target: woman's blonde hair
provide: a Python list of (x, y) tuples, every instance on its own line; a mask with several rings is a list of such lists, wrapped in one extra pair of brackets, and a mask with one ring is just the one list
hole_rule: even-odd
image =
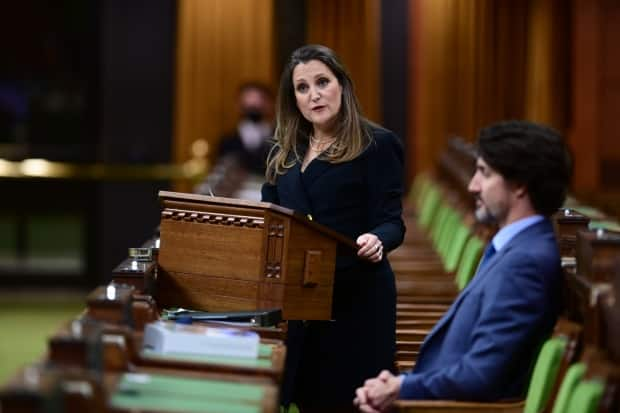
[(307, 142), (313, 130), (311, 123), (305, 119), (297, 107), (292, 76), (294, 69), (298, 64), (316, 60), (326, 65), (333, 73), (342, 87), (342, 103), (336, 119), (334, 132), (335, 142), (320, 157), (332, 163), (340, 163), (354, 159), (366, 149), (372, 139), (367, 127), (367, 123), (362, 116), (359, 103), (354, 93), (353, 84), (344, 66), (332, 50), (322, 45), (306, 45), (294, 51), (283, 71), (280, 82), (276, 105), (276, 128), (274, 136), (275, 142), (267, 159), (266, 180), (274, 185), (277, 176), (283, 174), (297, 162), (301, 162), (302, 158), (298, 151), (298, 143)]

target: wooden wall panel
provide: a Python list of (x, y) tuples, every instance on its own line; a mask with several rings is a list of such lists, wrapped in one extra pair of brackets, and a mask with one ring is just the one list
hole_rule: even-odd
[[(619, 166), (620, 162), (620, 129), (618, 125), (620, 118), (620, 2), (607, 0), (604, 4), (604, 14), (605, 18), (601, 28), (602, 32), (602, 63), (602, 91), (601, 153), (607, 162), (612, 162)], [(615, 171), (620, 175), (620, 167)], [(616, 180), (620, 183), (620, 176)]]
[(426, 170), (431, 168), (434, 163), (437, 154), (443, 145), (442, 141), (437, 142), (436, 136), (443, 134), (445, 106), (444, 96), (448, 95), (449, 87), (447, 83), (447, 77), (444, 73), (447, 67), (441, 64), (442, 56), (446, 54), (447, 31), (442, 29), (442, 25), (451, 23), (443, 17), (441, 10), (450, 4), (449, 0), (438, 0), (434, 2), (414, 1), (411, 5), (413, 38), (411, 43), (414, 47), (410, 56), (416, 69), (416, 78), (412, 79), (411, 86), (414, 94), (411, 100), (414, 114), (411, 118), (413, 122), (409, 129), (413, 139), (414, 156), (413, 163), (416, 170)]
[(573, 92), (572, 105), (572, 125), (570, 133), (571, 144), (575, 150), (576, 166), (575, 187), (578, 192), (589, 196), (596, 192), (607, 192), (620, 189), (620, 129), (618, 125), (620, 118), (620, 59), (618, 51), (620, 40), (620, 5), (617, 1), (603, 0), (574, 0), (572, 48), (572, 69), (571, 84)]
[[(489, 74), (495, 73), (493, 78), (495, 91), (489, 103), (496, 108), (497, 112), (493, 115), (479, 120), (479, 124), (487, 124), (497, 119), (516, 118), (523, 118), (526, 107), (526, 91), (523, 86), (526, 82), (526, 64), (528, 39), (527, 35), (528, 19), (528, 5), (526, 1), (520, 0), (510, 0), (504, 3), (504, 7), (495, 8), (491, 16), (485, 17), (495, 24), (493, 28), (488, 30), (487, 35), (493, 39), (493, 52), (486, 57), (490, 61), (495, 61), (497, 66), (492, 69)], [(499, 31), (495, 28), (505, 28)]]
[(598, 6), (595, 2), (588, 0), (574, 0), (572, 55), (572, 125), (569, 137), (573, 148), (584, 148), (589, 146), (589, 150), (575, 151), (575, 161), (578, 172), (575, 176), (575, 186), (585, 190), (592, 190), (596, 188), (600, 179), (600, 173), (598, 165), (599, 151), (598, 136), (600, 135), (599, 124), (600, 102), (598, 98), (601, 86), (599, 77), (602, 67), (600, 56), (601, 34), (599, 28), (600, 21), (602, 17)]
[(570, 72), (569, 67), (569, 45), (568, 28), (570, 21), (570, 8), (566, 6), (566, 0), (530, 0), (529, 15), (529, 24), (527, 28), (527, 44), (525, 114), (525, 118), (551, 125), (562, 131), (566, 131), (568, 124), (569, 91), (568, 82)]
[(380, 7), (379, 0), (307, 0), (307, 43), (322, 44), (331, 48), (338, 54), (347, 68), (354, 82), (356, 93), (361, 104), (365, 116), (374, 121), (381, 122), (380, 74), (380, 53), (379, 49), (380, 21)]
[(205, 139), (214, 149), (221, 135), (234, 127), (238, 114), (236, 95), (238, 86), (244, 81), (256, 80), (275, 86), (277, 74), (274, 67), (273, 4), (272, 0), (178, 0), (177, 61), (174, 142), (174, 160), (182, 162), (190, 157), (191, 143), (198, 139)]
[(543, 121), (565, 132), (567, 125), (567, 71), (569, 46), (567, 40), (568, 12), (561, 10), (560, 0), (410, 0), (412, 59), (410, 66), (414, 68), (410, 85), (410, 99), (412, 110), (409, 141), (413, 141), (413, 149), (409, 155), (417, 171), (431, 169), (449, 137), (455, 135), (474, 140), (479, 129), (489, 123), (505, 119), (529, 119)]

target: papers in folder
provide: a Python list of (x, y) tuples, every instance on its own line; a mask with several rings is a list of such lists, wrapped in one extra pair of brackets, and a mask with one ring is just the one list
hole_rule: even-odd
[(143, 348), (163, 354), (191, 354), (211, 356), (258, 358), (260, 339), (258, 333), (229, 328), (219, 328), (196, 325), (186, 325), (163, 321), (158, 321), (146, 325), (144, 332)]

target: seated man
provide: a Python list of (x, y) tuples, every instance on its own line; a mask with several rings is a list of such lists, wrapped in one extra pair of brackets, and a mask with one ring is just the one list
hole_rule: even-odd
[(219, 147), (218, 158), (220, 159), (226, 156), (233, 156), (247, 172), (263, 176), (265, 171), (267, 155), (271, 146), (274, 131), (273, 122), (273, 98), (271, 90), (266, 86), (260, 83), (251, 82), (240, 85), (238, 99), (239, 103), (240, 117), (237, 127), (235, 131), (223, 137)]
[(476, 275), (429, 334), (422, 346), (413, 372), (397, 376), (385, 370), (378, 377), (367, 380), (356, 392), (355, 404), (364, 412), (386, 411), (396, 399), (437, 399), (471, 401), (493, 401), (524, 396), (534, 358), (543, 341), (551, 332), (561, 307), (562, 279), (560, 260), (552, 225), (548, 217), (563, 204), (570, 176), (571, 162), (566, 146), (558, 134), (547, 127), (524, 121), (512, 121), (495, 124), (481, 130), (478, 143), (479, 154), (475, 173), (469, 184), (469, 191), (476, 197), (476, 218), (483, 222), (496, 222), (500, 229), (487, 248)]

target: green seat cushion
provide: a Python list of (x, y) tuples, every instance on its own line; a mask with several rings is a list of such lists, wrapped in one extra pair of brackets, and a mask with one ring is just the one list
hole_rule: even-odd
[(544, 408), (549, 398), (552, 389), (557, 377), (562, 358), (566, 349), (566, 338), (555, 337), (547, 340), (544, 344), (539, 353), (530, 382), (525, 404), (524, 413), (538, 413)]
[(428, 230), (431, 224), (434, 219), (438, 209), (437, 209), (441, 202), (441, 195), (439, 190), (434, 186), (428, 190), (424, 200), (422, 202), (422, 206), (419, 219), (419, 224), (423, 229)]
[(414, 203), (418, 209), (420, 208), (429, 188), (431, 188), (432, 184), (429, 177), (427, 173), (418, 173), (415, 178), (410, 191), (408, 195), (409, 201)]
[(450, 248), (455, 234), (460, 222), (460, 215), (451, 207), (447, 207), (447, 211), (444, 224), (437, 240), (436, 247), (441, 259), (445, 266)]
[(482, 240), (476, 236), (472, 236), (466, 243), (458, 268), (455, 279), (458, 289), (462, 291), (465, 287), (473, 277), (475, 272), (484, 246)]
[(586, 365), (583, 363), (576, 363), (571, 365), (567, 371), (559, 389), (553, 408), (552, 413), (566, 413), (568, 408), (568, 404), (575, 388), (582, 378), (586, 369)]
[(438, 205), (438, 210), (429, 228), (430, 236), (434, 246), (436, 247), (439, 240), (444, 227), (446, 223), (446, 219), (449, 213), (449, 210), (447, 206), (443, 204)]
[(467, 241), (471, 234), (469, 229), (466, 225), (462, 223), (460, 216), (459, 218), (459, 224), (452, 238), (450, 243), (449, 248), (446, 259), (445, 267), (447, 272), (455, 272), (458, 268), (458, 264), (461, 257)]
[(567, 413), (593, 413), (597, 412), (600, 401), (604, 391), (604, 383), (599, 380), (587, 380), (579, 383), (576, 387), (574, 392), (570, 398), (569, 408), (568, 408)]

